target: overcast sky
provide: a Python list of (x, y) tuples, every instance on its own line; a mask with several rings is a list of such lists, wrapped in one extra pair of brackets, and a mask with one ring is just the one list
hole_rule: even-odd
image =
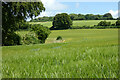
[(95, 0), (97, 1), (93, 0), (41, 0), (44, 5), (44, 6), (46, 9), (45, 11), (41, 13), (38, 17), (49, 16), (54, 16), (59, 13), (67, 13), (69, 14), (71, 13), (80, 14), (78, 13), (83, 14), (102, 14), (102, 15), (106, 13), (111, 13), (114, 18), (117, 18), (118, 16), (118, 1), (120, 0)]

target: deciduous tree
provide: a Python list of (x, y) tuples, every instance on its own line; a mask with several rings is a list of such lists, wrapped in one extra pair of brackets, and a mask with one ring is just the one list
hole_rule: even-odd
[[(11, 34), (15, 34), (16, 29), (17, 30), (18, 25), (19, 21), (20, 23), (23, 19), (25, 22), (28, 17), (31, 18), (33, 18), (33, 16), (38, 16), (40, 13), (41, 12), (45, 10), (44, 6), (43, 6), (42, 2), (2, 2), (2, 25), (3, 23), (2, 28), (2, 45), (8, 45), (6, 46), (10, 45), (14, 45), (16, 38), (15, 40), (13, 36), (13, 39), (12, 37), (13, 35)], [(13, 44), (10, 43), (13, 42)], [(9, 38), (10, 36), (11, 38)]]

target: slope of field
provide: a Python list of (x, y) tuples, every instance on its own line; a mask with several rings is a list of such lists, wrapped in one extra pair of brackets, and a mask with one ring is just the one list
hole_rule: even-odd
[[(104, 21), (102, 20), (80, 20), (78, 21), (73, 21), (73, 26), (80, 26), (78, 27), (87, 26), (92, 26), (97, 25), (100, 21)], [(46, 26), (50, 28), (52, 26), (52, 22), (50, 21), (46, 22), (30, 22), (30, 24), (40, 24)], [(110, 21), (112, 24), (116, 22), (116, 20), (106, 20), (108, 23)]]
[[(52, 32), (46, 42), (46, 44), (27, 45), (15, 46), (3, 47), (2, 49), (3, 65), (2, 63), (3, 69), (2, 68), (3, 73), (3, 78), (117, 78), (118, 70), (118, 45), (117, 47), (118, 41), (118, 29), (93, 29), (91, 30), (80, 29), (76, 30), (62, 30), (52, 31)], [(65, 41), (65, 42), (58, 43), (54, 43), (55, 40), (57, 36), (62, 36)], [(23, 33), (28, 33), (23, 31), (18, 33), (23, 35)]]

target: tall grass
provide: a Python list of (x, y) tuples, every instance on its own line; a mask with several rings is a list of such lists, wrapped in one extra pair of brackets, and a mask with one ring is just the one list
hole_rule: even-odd
[[(51, 35), (47, 38), (46, 44), (27, 45), (15, 46), (7, 46), (2, 48), (3, 53), (2, 54), (3, 59), (2, 64), (3, 69), (2, 70), (3, 74), (3, 78), (118, 78), (118, 30), (116, 29), (97, 29), (87, 30), (83, 29), (81, 30), (62, 30), (52, 31)], [(53, 42), (57, 37), (58, 36), (62, 36), (62, 38), (66, 41), (63, 43), (53, 43)], [(23, 34), (22, 31), (21, 34)]]

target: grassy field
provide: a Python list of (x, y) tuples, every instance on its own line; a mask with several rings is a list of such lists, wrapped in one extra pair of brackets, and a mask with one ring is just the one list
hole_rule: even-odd
[[(3, 78), (118, 78), (117, 74), (118, 72), (118, 29), (75, 29), (73, 30), (62, 30), (52, 31), (45, 44), (28, 45), (12, 46), (7, 46), (2, 47), (2, 57), (3, 61), (2, 68), (3, 66), (2, 72), (3, 70)], [(57, 35), (58, 36), (62, 36), (64, 40), (64, 42), (56, 42)], [(21, 35), (22, 36), (28, 32), (22, 31), (17, 33)]]
[[(86, 26), (92, 26), (97, 25), (100, 21), (104, 21), (102, 20), (80, 20), (78, 21), (73, 21), (73, 26), (81, 26), (79, 27)], [(30, 22), (30, 24), (41, 24), (50, 28), (52, 25), (52, 21), (47, 21), (49, 22)], [(110, 21), (112, 24), (116, 22), (116, 20), (106, 20), (108, 23)]]

